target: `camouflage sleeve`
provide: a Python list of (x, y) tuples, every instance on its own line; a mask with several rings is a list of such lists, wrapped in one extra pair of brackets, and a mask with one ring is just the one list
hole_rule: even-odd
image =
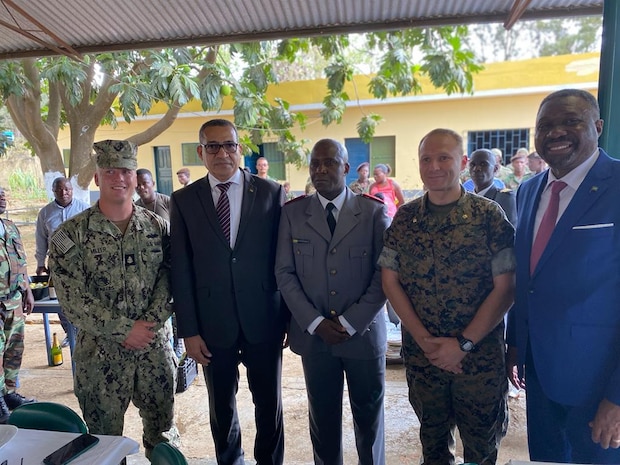
[(398, 254), (396, 250), (391, 249), (384, 245), (382, 250), (378, 259), (378, 265), (382, 268), (386, 268), (396, 272), (400, 271), (399, 270)]
[(172, 314), (170, 273), (171, 264), (170, 247), (169, 222), (164, 219), (159, 218), (155, 218), (161, 231), (162, 236), (163, 262), (160, 264), (153, 264), (153, 266), (159, 266), (157, 277), (153, 287), (148, 307), (145, 311), (144, 315), (144, 319), (148, 321), (152, 321), (157, 323), (156, 329), (161, 328)]
[(49, 246), (49, 266), (52, 273), (59, 301), (64, 313), (73, 324), (85, 332), (113, 340), (119, 343), (123, 342), (134, 325), (134, 321), (120, 314), (107, 302), (101, 300), (100, 296), (96, 295), (85, 280), (86, 272), (82, 255), (82, 244), (75, 229), (71, 230), (61, 225), (53, 236)]
[(513, 248), (507, 248), (500, 251), (493, 256), (491, 263), (493, 277), (495, 277), (505, 273), (514, 272), (516, 268), (516, 260)]
[(488, 246), (493, 254), (492, 261), (492, 268), (493, 276), (497, 276), (506, 273), (515, 271), (516, 267), (516, 261), (514, 253), (514, 228), (501, 209), (498, 204), (489, 204), (488, 224), (489, 230), (488, 238), (489, 242)]

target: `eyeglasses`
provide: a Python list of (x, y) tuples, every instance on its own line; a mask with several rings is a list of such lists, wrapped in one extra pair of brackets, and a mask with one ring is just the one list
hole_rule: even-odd
[(205, 150), (209, 154), (215, 155), (219, 153), (222, 147), (226, 153), (231, 154), (236, 152), (239, 145), (239, 143), (227, 142), (222, 144), (218, 143), (214, 143), (200, 144)]

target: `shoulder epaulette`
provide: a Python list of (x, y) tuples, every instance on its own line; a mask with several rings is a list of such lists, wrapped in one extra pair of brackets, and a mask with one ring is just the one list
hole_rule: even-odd
[(505, 193), (513, 192), (512, 191), (512, 190), (508, 188), (504, 188), (500, 190), (500, 192)]
[(382, 200), (372, 195), (365, 193), (361, 193), (363, 194), (357, 194), (361, 197), (367, 198), (380, 203), (384, 204), (385, 202)]
[(308, 197), (308, 195), (307, 194), (303, 194), (301, 195), (296, 197), (292, 199), (285, 202), (285, 205), (292, 203), (304, 198)]

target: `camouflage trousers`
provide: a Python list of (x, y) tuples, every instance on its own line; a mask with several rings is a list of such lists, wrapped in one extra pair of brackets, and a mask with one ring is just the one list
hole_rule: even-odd
[(455, 375), (430, 365), (422, 367), (407, 367), (407, 380), (409, 388), (409, 400), (420, 421), (420, 437), (423, 448), (424, 465), (455, 465), (455, 429), (458, 427), (464, 450), (464, 461), (484, 465), (495, 464), (500, 443), (506, 433), (508, 424), (507, 395), (507, 379), (502, 369), (487, 373), (481, 372), (471, 375), (463, 374)]
[(176, 372), (177, 362), (167, 335), (158, 334), (156, 340), (151, 343), (147, 349), (136, 351), (124, 349), (119, 343), (90, 335), (79, 330), (73, 359), (76, 365), (74, 388), (85, 420), (92, 434), (115, 435), (123, 435), (124, 417), (130, 401), (138, 408), (143, 424), (143, 443), (148, 457), (153, 447), (160, 442), (168, 442), (179, 447), (179, 434), (174, 422), (174, 396), (176, 388)]
[(23, 315), (16, 317), (14, 310), (6, 310), (3, 304), (0, 303), (0, 354), (2, 354), (2, 369), (0, 372), (0, 388), (3, 394), (9, 393), (15, 391), (24, 351), (24, 342), (25, 320)]

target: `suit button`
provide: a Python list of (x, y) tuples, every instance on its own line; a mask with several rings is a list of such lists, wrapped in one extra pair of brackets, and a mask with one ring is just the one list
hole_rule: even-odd
[(296, 252), (297, 255), (300, 255), (301, 253), (299, 249), (297, 249)]
[(331, 290), (330, 293), (331, 296), (335, 296), (337, 293), (335, 290)]
[(330, 312), (330, 314), (332, 317), (337, 315), (337, 312), (333, 309), (331, 309)]
[(337, 274), (337, 270), (335, 269), (331, 269), (330, 272), (331, 275), (333, 275)]
[(338, 249), (334, 248), (329, 252), (332, 254), (336, 254), (337, 250)]
[(232, 258), (232, 263), (237, 263), (237, 259), (236, 258)]

